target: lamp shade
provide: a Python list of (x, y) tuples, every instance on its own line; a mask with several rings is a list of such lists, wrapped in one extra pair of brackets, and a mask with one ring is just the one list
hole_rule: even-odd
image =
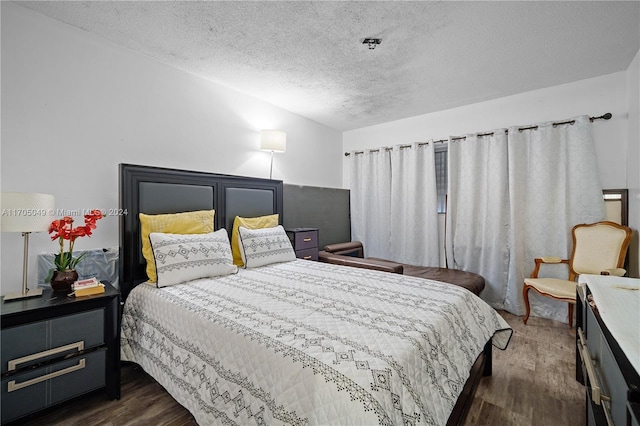
[(53, 195), (36, 193), (2, 192), (0, 202), (1, 215), (0, 220), (0, 228), (2, 232), (46, 232), (54, 216), (55, 200)]
[(282, 131), (274, 130), (261, 130), (261, 144), (260, 149), (275, 152), (286, 152), (286, 133)]

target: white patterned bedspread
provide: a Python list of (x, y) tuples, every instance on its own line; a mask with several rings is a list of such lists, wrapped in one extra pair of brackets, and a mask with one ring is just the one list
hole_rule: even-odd
[(242, 271), (235, 275), (193, 281), (189, 283), (160, 289), (147, 285), (138, 285), (127, 298), (122, 319), (122, 359), (137, 363), (167, 389), (172, 396), (189, 410), (200, 425), (252, 424), (335, 425), (444, 425), (468, 377), (470, 368), (491, 336), (495, 346), (505, 348), (512, 333), (508, 324), (489, 306), (470, 292), (457, 286), (401, 275), (301, 260)]

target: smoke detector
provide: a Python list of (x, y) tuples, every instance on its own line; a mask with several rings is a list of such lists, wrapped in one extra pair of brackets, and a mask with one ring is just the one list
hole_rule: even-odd
[(365, 38), (362, 40), (362, 44), (366, 44), (370, 50), (374, 50), (377, 45), (381, 44), (382, 40), (383, 39), (377, 38)]

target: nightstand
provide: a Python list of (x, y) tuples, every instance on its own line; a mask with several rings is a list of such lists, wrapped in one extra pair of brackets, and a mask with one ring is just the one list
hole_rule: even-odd
[(75, 298), (53, 292), (50, 288), (45, 288), (42, 297), (5, 302), (0, 299), (1, 321), (0, 341), (2, 386), (0, 394), (2, 423), (12, 421), (83, 394), (103, 388), (110, 399), (120, 399), (120, 329), (119, 324), (120, 292), (104, 280), (105, 294)]
[(293, 228), (286, 231), (289, 238), (293, 246), (297, 258), (318, 261), (318, 228)]

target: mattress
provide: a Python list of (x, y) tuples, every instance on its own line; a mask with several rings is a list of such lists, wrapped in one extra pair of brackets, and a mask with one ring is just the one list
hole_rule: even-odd
[(466, 289), (434, 281), (383, 272), (301, 260), (242, 270), (236, 274), (201, 280), (159, 289), (148, 285), (138, 285), (129, 295), (124, 307), (122, 323), (122, 359), (137, 363), (154, 378), (203, 425), (254, 424), (329, 425), (444, 425), (469, 375), (469, 370), (489, 339), (499, 348), (505, 349), (511, 335), (510, 327), (491, 307)]

